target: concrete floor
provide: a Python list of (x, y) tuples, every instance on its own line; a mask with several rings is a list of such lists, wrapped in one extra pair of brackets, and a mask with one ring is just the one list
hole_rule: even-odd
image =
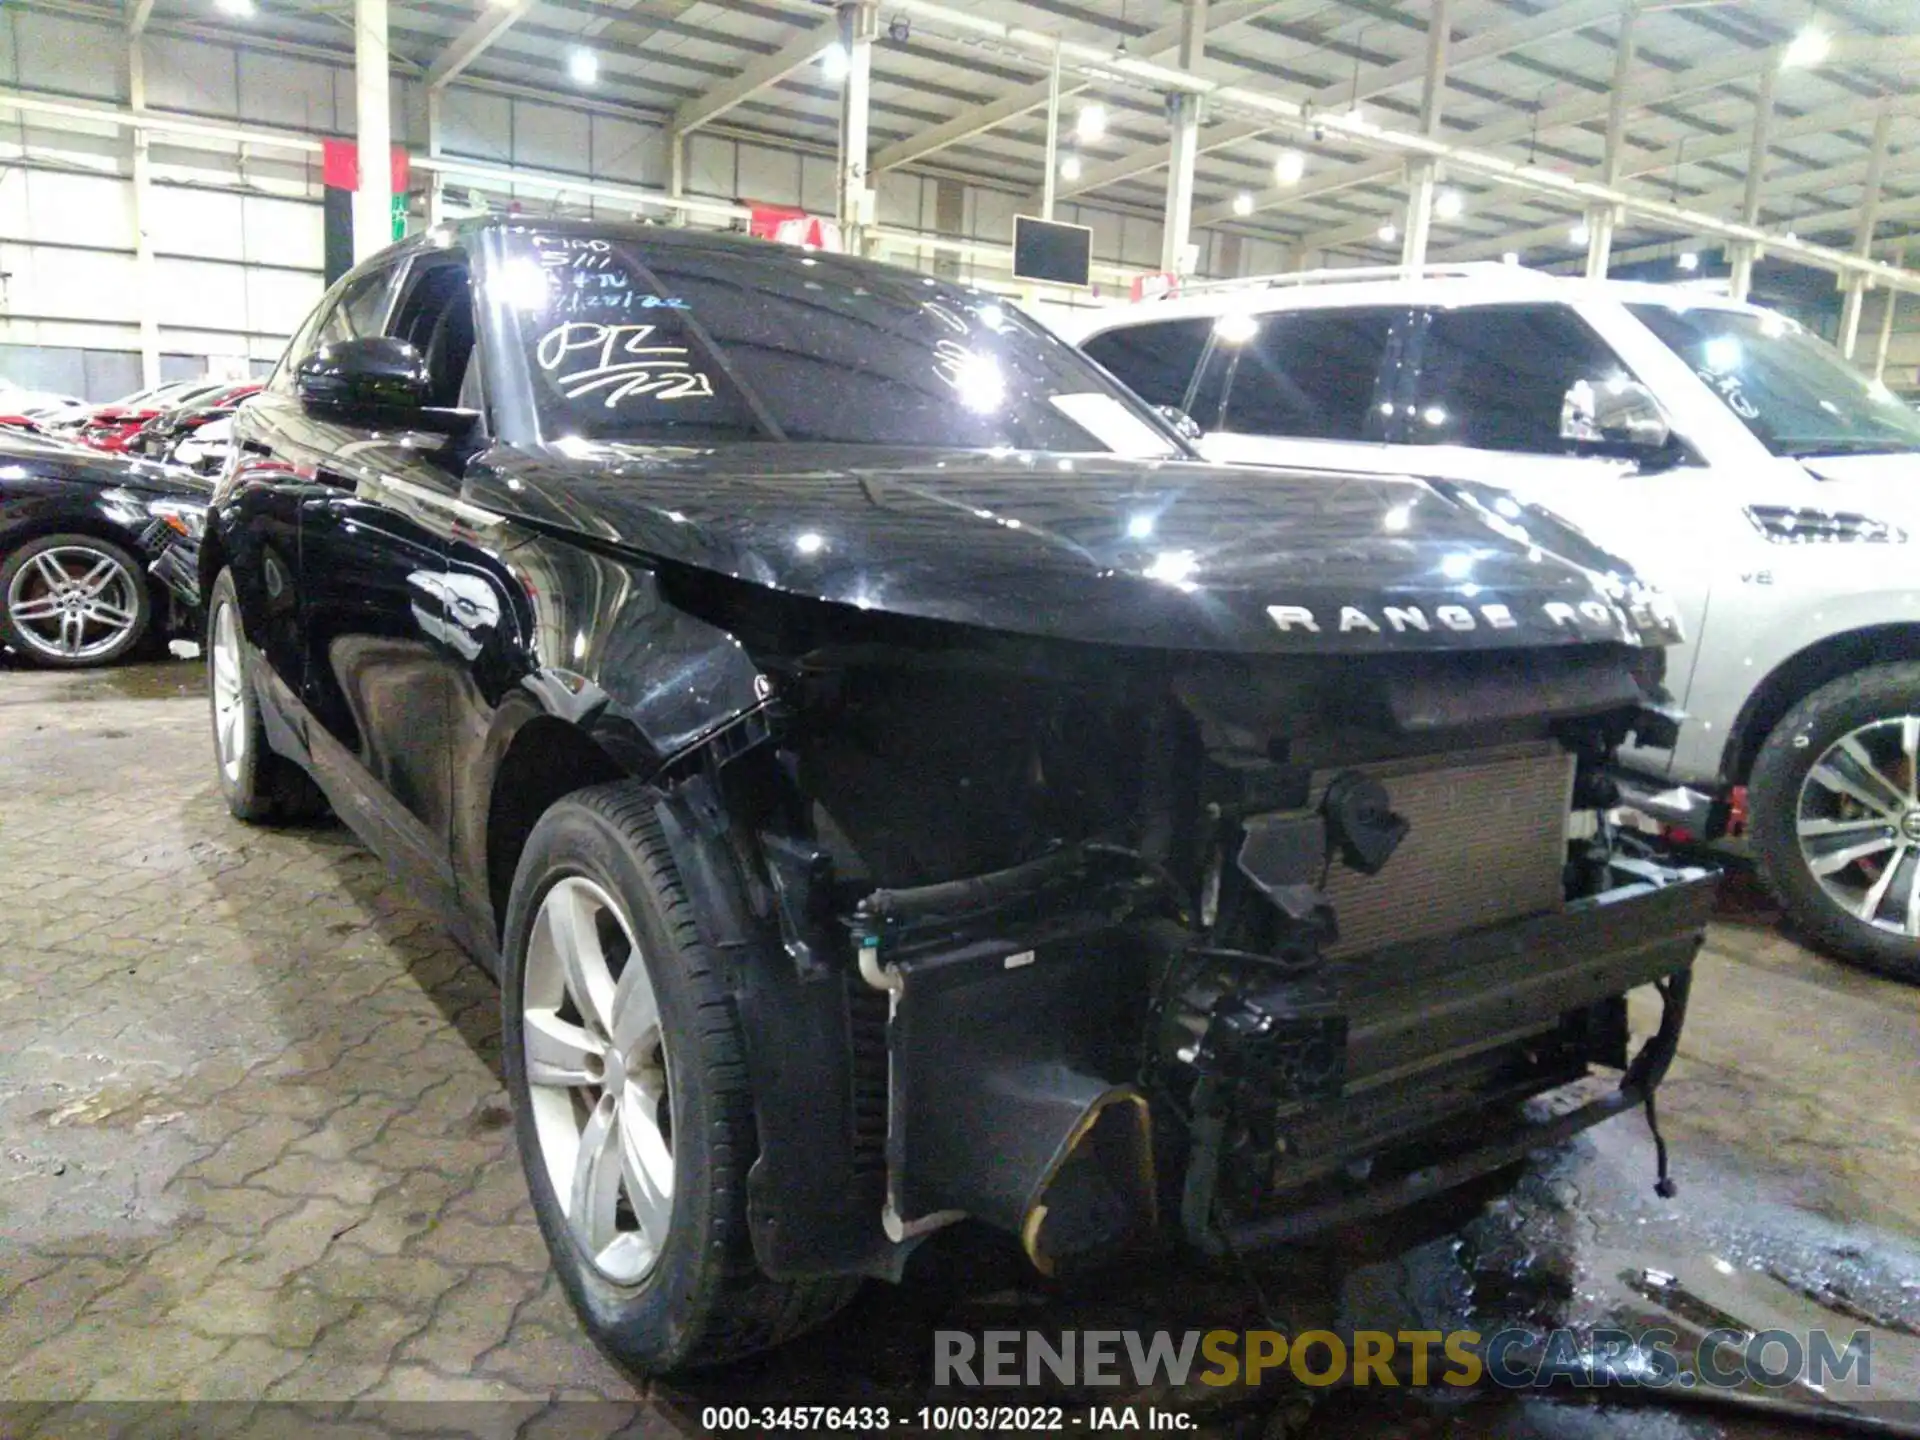
[[(1737, 873), (1701, 962), (1682, 1056), (1660, 1099), (1682, 1193), (1657, 1200), (1645, 1127), (1627, 1116), (1532, 1162), (1513, 1193), (1482, 1208), (1472, 1197), (1239, 1272), (1204, 1271), (1188, 1260), (1049, 1291), (994, 1244), (959, 1231), (926, 1248), (909, 1287), (872, 1286), (832, 1328), (767, 1359), (681, 1384), (638, 1387), (592, 1350), (551, 1280), (520, 1177), (497, 1067), (497, 992), (341, 829), (258, 831), (230, 820), (214, 786), (198, 665), (179, 661), (76, 676), (12, 670), (0, 665), (0, 1434), (696, 1434), (703, 1404), (923, 1402), (934, 1328), (1213, 1328), (1261, 1321), (1445, 1328), (1730, 1316), (1745, 1325), (1874, 1329), (1874, 1403), (1920, 1400), (1920, 991), (1819, 959), (1778, 934), (1770, 911)], [(1436, 1411), (1379, 1394), (1269, 1392), (1170, 1399), (1211, 1435), (1737, 1435), (1808, 1433), (1699, 1410), (1601, 1409), (1490, 1396)]]

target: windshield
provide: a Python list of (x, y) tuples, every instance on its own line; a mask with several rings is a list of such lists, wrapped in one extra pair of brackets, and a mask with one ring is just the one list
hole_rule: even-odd
[(1067, 344), (994, 296), (905, 271), (782, 246), (662, 230), (658, 238), (521, 231), (510, 234), (486, 299), (517, 337), (542, 438), (700, 443), (778, 440), (917, 447), (1046, 450), (1171, 458), (1180, 448), (1153, 414)]
[(1627, 307), (1659, 338), (1686, 361), (1773, 454), (1794, 457), (1920, 451), (1920, 418), (1886, 389), (1855, 370), (1832, 348), (1786, 317), (1709, 308), (1672, 308), (1652, 303)]

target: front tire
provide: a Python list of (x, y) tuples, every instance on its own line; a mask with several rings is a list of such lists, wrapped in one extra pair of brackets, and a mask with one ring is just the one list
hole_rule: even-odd
[(72, 669), (111, 664), (132, 652), (148, 631), (152, 616), (152, 600), (140, 566), (123, 547), (91, 535), (58, 533), (26, 542), (0, 563), (0, 639), (34, 663), (47, 667)]
[(783, 1342), (824, 1321), (852, 1297), (855, 1279), (784, 1282), (767, 1278), (755, 1265), (748, 1229), (746, 1179), (757, 1148), (740, 1025), (654, 815), (650, 791), (624, 782), (584, 789), (555, 803), (536, 825), (520, 858), (507, 911), (502, 981), (503, 1059), (521, 1156), (540, 1227), (567, 1295), (595, 1342), (620, 1364), (646, 1374), (728, 1361)]
[(270, 749), (251, 678), (236, 588), (229, 569), (220, 571), (208, 599), (205, 650), (212, 735), (219, 785), (232, 815), (251, 824), (280, 824), (312, 819), (325, 812), (325, 801), (311, 779), (293, 762)]
[(1908, 981), (1920, 981), (1920, 663), (1874, 666), (1835, 680), (1802, 700), (1769, 734), (1756, 759), (1749, 783), (1750, 824), (1763, 877), (1791, 920), (1817, 945), (1833, 954)]

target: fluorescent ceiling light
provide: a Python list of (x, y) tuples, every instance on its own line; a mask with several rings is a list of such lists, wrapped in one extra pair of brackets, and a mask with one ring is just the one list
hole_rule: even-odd
[(1831, 40), (1826, 32), (1815, 26), (1809, 25), (1801, 30), (1788, 45), (1782, 56), (1782, 68), (1810, 68), (1820, 65), (1828, 56), (1831, 50)]

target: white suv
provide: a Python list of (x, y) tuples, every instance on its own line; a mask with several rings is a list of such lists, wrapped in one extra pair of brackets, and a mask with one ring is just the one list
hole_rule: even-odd
[(1752, 844), (1771, 888), (1802, 929), (1837, 953), (1920, 980), (1920, 417), (1790, 319), (1683, 287), (1577, 280), (1497, 264), (1352, 279), (1353, 271), (1206, 287), (1180, 298), (1069, 316), (1058, 327), (1151, 403), (1190, 414), (1209, 458), (1488, 483), (1556, 512), (1671, 595), (1688, 638), (1671, 656), (1668, 685), (1689, 715), (1674, 750), (1636, 754), (1642, 777), (1625, 796), (1634, 807), (1711, 838), (1724, 832), (1744, 785)]

